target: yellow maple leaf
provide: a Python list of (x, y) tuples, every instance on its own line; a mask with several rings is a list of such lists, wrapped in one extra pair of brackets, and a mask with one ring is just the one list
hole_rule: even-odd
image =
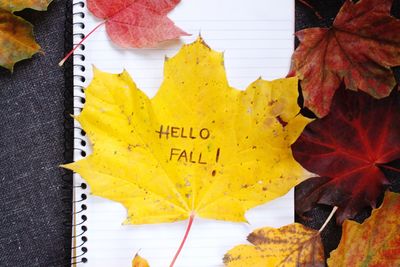
[(139, 224), (170, 222), (186, 219), (194, 212), (198, 217), (239, 222), (245, 222), (244, 214), (246, 210), (281, 196), (309, 174), (293, 159), (290, 147), (310, 120), (299, 115), (297, 83), (297, 78), (280, 79), (270, 82), (259, 79), (250, 85), (246, 91), (239, 91), (228, 85), (223, 62), (223, 54), (213, 51), (199, 38), (195, 43), (184, 46), (176, 56), (165, 62), (165, 78), (157, 95), (151, 99), (138, 89), (126, 71), (121, 74), (108, 74), (95, 69), (93, 80), (86, 91), (86, 103), (83, 111), (77, 118), (89, 136), (94, 148), (93, 154), (66, 167), (80, 174), (89, 182), (93, 194), (120, 202), (127, 207), (129, 216), (126, 223)]
[(248, 241), (253, 245), (239, 245), (229, 251), (224, 258), (224, 262), (227, 267), (240, 267), (247, 266), (256, 267), (275, 266), (273, 267), (311, 266), (315, 267), (320, 266), (325, 266), (324, 251), (319, 232), (308, 228), (298, 223), (294, 223), (277, 229), (269, 227), (258, 229), (254, 231), (248, 236)]
[(332, 252), (328, 261), (328, 266), (335, 267), (346, 267), (344, 266), (361, 267), (371, 266), (375, 267), (400, 266), (400, 226), (399, 222), (400, 210), (400, 194), (393, 193), (388, 191), (380, 208), (373, 210), (371, 216), (361, 224), (355, 221), (347, 220), (343, 223), (342, 236), (339, 246)]
[(120, 74), (109, 74), (95, 69), (93, 81), (86, 90), (86, 103), (82, 112), (77, 118), (87, 133), (93, 145), (94, 152), (86, 158), (65, 167), (79, 173), (90, 185), (93, 194), (122, 203), (128, 210), (127, 224), (142, 224), (172, 222), (195, 217), (242, 222), (246, 221), (244, 215), (246, 210), (281, 196), (310, 175), (293, 159), (290, 147), (310, 120), (299, 115), (297, 83), (297, 78), (280, 79), (271, 82), (259, 79), (254, 82), (243, 92), (229, 86), (223, 64), (223, 54), (212, 50), (200, 38), (192, 44), (183, 46), (178, 54), (165, 62), (164, 80), (156, 96), (150, 99), (139, 90), (126, 71)]

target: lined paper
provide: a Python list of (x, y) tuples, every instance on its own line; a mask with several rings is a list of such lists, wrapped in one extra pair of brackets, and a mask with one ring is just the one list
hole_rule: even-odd
[[(164, 56), (172, 57), (179, 49), (182, 44), (193, 42), (199, 34), (214, 50), (223, 51), (229, 84), (238, 89), (244, 89), (253, 81), (259, 77), (269, 80), (286, 76), (289, 69), (291, 55), (294, 48), (293, 34), (294, 30), (294, 0), (271, 1), (261, 0), (242, 1), (238, 0), (183, 0), (168, 16), (181, 28), (193, 35), (165, 43), (159, 47), (148, 49), (120, 49), (109, 40), (104, 27), (100, 29), (85, 41), (86, 50), (77, 52), (85, 55), (84, 71), (79, 67), (75, 67), (74, 74), (85, 76), (84, 86), (88, 85), (92, 78), (92, 64), (104, 71), (119, 73), (125, 68), (131, 75), (140, 89), (150, 97), (154, 96), (162, 81)], [(126, 210), (122, 205), (96, 196), (88, 195), (87, 199), (76, 204), (75, 211), (80, 211), (82, 203), (88, 209), (76, 215), (76, 223), (81, 223), (83, 214), (88, 218), (84, 224), (87, 228), (85, 235), (87, 239), (85, 245), (88, 250), (84, 256), (88, 259), (87, 263), (77, 266), (131, 266), (132, 257), (140, 250), (141, 255), (149, 260), (151, 267), (163, 267), (168, 266), (185, 232), (187, 221), (165, 224), (134, 226), (121, 225), (126, 215)], [(250, 210), (245, 214), (249, 224), (224, 222), (196, 218), (184, 249), (174, 266), (181, 267), (206, 267), (223, 266), (222, 257), (229, 249), (238, 244), (247, 243), (246, 237), (252, 230), (266, 225), (277, 227), (294, 221), (294, 208), (293, 191), (285, 196)], [(74, 22), (84, 22), (85, 29), (75, 28), (75, 32), (87, 33), (101, 22), (88, 12), (86, 8), (74, 4), (74, 12), (84, 12), (84, 18), (75, 17)], [(76, 139), (75, 144), (75, 160), (82, 159), (81, 150), (91, 154), (90, 144), (83, 146), (81, 140)], [(79, 86), (74, 86), (75, 106), (82, 108), (83, 104), (80, 97), (84, 97), (84, 93)], [(90, 192), (90, 188), (83, 190), (77, 186), (74, 192), (76, 199), (80, 199), (80, 195)], [(79, 175), (74, 174), (74, 184), (78, 186), (85, 182)], [(82, 232), (81, 226), (76, 226), (77, 235)], [(78, 85), (82, 84), (78, 76), (74, 82)], [(80, 130), (76, 129), (75, 135), (80, 136)], [(78, 247), (76, 254), (82, 253)], [(75, 115), (81, 110), (76, 108)], [(77, 37), (74, 42), (79, 42)]]

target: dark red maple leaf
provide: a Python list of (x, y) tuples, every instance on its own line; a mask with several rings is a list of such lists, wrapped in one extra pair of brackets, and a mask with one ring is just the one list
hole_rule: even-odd
[(377, 199), (385, 187), (389, 183), (383, 173), (381, 168), (394, 169), (385, 165), (400, 158), (400, 97), (398, 92), (393, 92), (389, 97), (379, 100), (373, 98), (362, 92), (357, 93), (348, 90), (340, 89), (336, 94), (333, 100), (331, 111), (326, 117), (313, 121), (307, 126), (302, 134), (292, 146), (294, 157), (304, 168), (322, 177), (311, 178), (298, 186), (296, 204), (296, 211), (301, 214), (311, 209), (315, 203), (338, 206), (337, 221), (340, 223), (345, 219), (354, 217), (360, 210), (368, 206), (375, 207)]
[(105, 20), (107, 33), (114, 42), (122, 47), (153, 47), (162, 41), (174, 39), (187, 34), (176, 26), (166, 15), (181, 1), (179, 0), (87, 0), (88, 8), (95, 16)]
[(351, 0), (346, 0), (335, 19), (331, 28), (311, 28), (302, 30), (296, 33), (301, 43), (293, 55), (292, 60), (292, 72), (296, 73), (301, 80), (301, 85), (306, 106), (310, 109), (319, 117), (325, 116), (329, 111), (333, 95), (343, 80), (347, 88), (355, 91), (360, 90), (365, 92), (376, 98), (387, 97), (396, 84), (391, 67), (400, 65), (400, 20), (389, 15), (393, 0), (361, 0), (354, 4)]

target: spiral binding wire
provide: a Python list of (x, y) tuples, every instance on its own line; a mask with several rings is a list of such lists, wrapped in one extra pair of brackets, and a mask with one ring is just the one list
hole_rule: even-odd
[[(73, 60), (68, 60), (65, 64), (65, 83), (64, 103), (65, 107), (64, 118), (65, 150), (64, 154), (65, 162), (69, 163), (78, 158), (86, 156), (85, 148), (87, 144), (85, 133), (74, 121), (70, 114), (78, 115), (81, 111), (82, 107), (85, 101), (84, 94), (85, 70), (86, 72), (84, 51), (85, 46), (81, 45), (73, 55)], [(86, 244), (88, 240), (86, 234), (88, 230), (86, 225), (87, 217), (85, 213), (87, 209), (86, 201), (87, 197), (86, 191), (88, 186), (83, 182), (79, 184), (74, 183), (74, 174), (70, 171), (65, 170), (62, 178), (64, 182), (63, 188), (67, 192), (66, 196), (63, 200), (70, 209), (63, 211), (70, 219), (63, 224), (68, 229), (67, 236), (67, 247), (66, 251), (70, 251), (69, 256), (71, 267), (89, 261), (85, 255), (88, 251)], [(85, 1), (79, 0), (67, 0), (65, 34), (65, 51), (69, 52), (84, 36), (83, 30), (85, 26), (83, 20), (85, 13), (84, 14)], [(81, 195), (76, 194), (76, 188), (80, 188)], [(76, 106), (75, 103), (81, 103)]]

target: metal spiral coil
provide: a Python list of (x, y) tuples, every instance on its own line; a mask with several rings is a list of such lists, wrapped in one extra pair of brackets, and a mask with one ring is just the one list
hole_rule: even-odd
[[(87, 144), (85, 131), (75, 124), (71, 114), (79, 114), (82, 110), (82, 106), (77, 106), (73, 103), (79, 103), (83, 105), (85, 101), (84, 94), (85, 70), (86, 72), (84, 51), (85, 47), (82, 43), (71, 59), (65, 62), (65, 80), (64, 103), (65, 108), (64, 115), (64, 147), (65, 145), (64, 157), (65, 163), (69, 163), (73, 161), (77, 153), (82, 157), (86, 156), (85, 148)], [(88, 251), (86, 244), (88, 240), (86, 234), (88, 230), (86, 223), (88, 219), (86, 213), (87, 207), (86, 203), (87, 197), (86, 191), (87, 187), (86, 183), (74, 184), (73, 172), (63, 169), (62, 178), (64, 182), (63, 187), (66, 196), (62, 200), (68, 208), (63, 211), (64, 215), (69, 218), (64, 224), (66, 230), (65, 237), (67, 240), (65, 250), (72, 253), (67, 255), (71, 267), (89, 261), (85, 256)], [(65, 52), (70, 52), (75, 45), (74, 43), (81, 40), (85, 36), (82, 31), (85, 26), (83, 20), (85, 15), (84, 11), (85, 5), (85, 1), (77, 0), (67, 0), (66, 3), (65, 48)], [(80, 188), (81, 194), (74, 194), (76, 188)]]

